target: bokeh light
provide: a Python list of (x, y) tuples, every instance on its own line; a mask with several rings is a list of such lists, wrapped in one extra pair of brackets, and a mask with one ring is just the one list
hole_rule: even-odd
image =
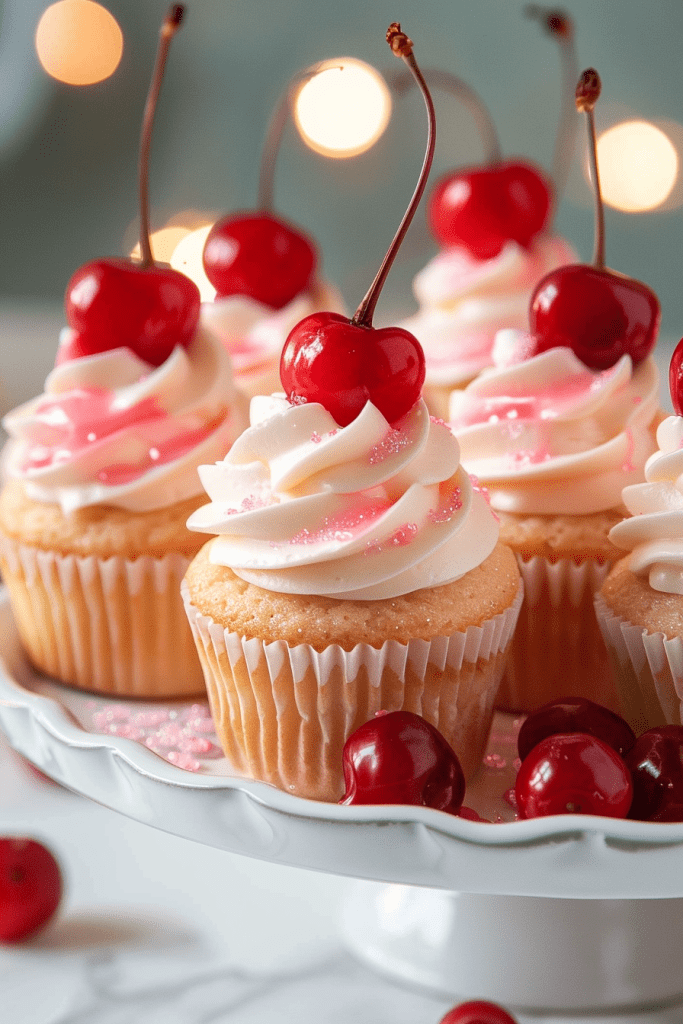
[[(190, 228), (180, 225), (170, 225), (151, 233), (150, 238), (151, 249), (155, 260), (161, 262), (169, 263), (177, 246), (190, 232)], [(130, 253), (131, 257), (139, 259), (141, 255), (141, 250), (139, 242)]]
[(615, 124), (600, 135), (597, 145), (600, 182), (604, 201), (612, 207), (627, 212), (642, 212), (655, 209), (664, 204), (675, 186), (679, 172), (679, 160), (676, 148), (665, 132), (651, 123), (640, 120), (630, 120)]
[(205, 242), (212, 225), (207, 223), (201, 227), (189, 232), (178, 242), (170, 259), (171, 266), (175, 269), (182, 272), (192, 279), (198, 286), (202, 301), (213, 301), (216, 295), (216, 290), (207, 277), (203, 269), (202, 255)]
[(93, 84), (111, 76), (118, 66), (123, 52), (123, 36), (117, 21), (107, 9), (92, 0), (60, 0), (46, 9), (41, 17), (36, 30), (35, 42), (38, 58), (45, 71), (54, 78), (68, 84), (80, 86)]
[(300, 87), (294, 102), (294, 119), (301, 136), (309, 147), (326, 156), (341, 158), (356, 156), (370, 148), (383, 133), (388, 123), (391, 111), (391, 97), (383, 78), (373, 67), (357, 59), (343, 57), (326, 61), (317, 66), (318, 72)]

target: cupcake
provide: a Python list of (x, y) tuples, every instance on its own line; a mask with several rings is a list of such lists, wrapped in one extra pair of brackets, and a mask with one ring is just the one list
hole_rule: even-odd
[(425, 352), (426, 364), (425, 400), (434, 415), (447, 419), (449, 397), (452, 390), (462, 388), (482, 370), (493, 364), (492, 351), (496, 333), (503, 328), (527, 329), (529, 304), (533, 290), (542, 277), (555, 268), (575, 261), (575, 254), (571, 246), (560, 237), (545, 232), (537, 235), (525, 246), (510, 238), (497, 254), (488, 258), (480, 258), (463, 246), (451, 246), (443, 249), (415, 276), (413, 288), (420, 310), (401, 324), (419, 339)]
[(224, 453), (246, 423), (246, 400), (234, 388), (229, 358), (222, 346), (202, 329), (156, 366), (124, 346), (86, 356), (77, 330), (64, 329), (56, 368), (47, 377), (44, 394), (8, 414), (3, 422), (10, 437), (5, 454), (6, 482), (0, 494), (0, 564), (20, 636), (35, 668), (75, 687), (123, 697), (178, 697), (202, 692), (204, 683), (179, 594), (180, 579), (200, 544), (184, 523), (203, 498), (196, 466)]
[[(626, 713), (634, 730), (642, 732), (656, 725), (683, 723), (683, 493), (683, 411), (673, 395), (678, 415), (667, 417), (657, 428), (658, 450), (648, 459), (645, 469), (646, 482), (624, 487), (623, 500), (630, 516), (614, 526), (609, 539), (620, 551), (629, 553), (616, 562), (596, 598), (596, 609), (600, 626), (613, 663)], [(672, 366), (678, 365), (683, 351), (679, 344)], [(672, 380), (672, 394), (678, 385)]]
[(187, 571), (182, 590), (203, 667), (217, 734), (235, 771), (314, 800), (338, 800), (343, 792), (341, 756), (345, 739), (377, 711), (410, 710), (436, 725), (456, 751), (468, 776), (479, 765), (486, 742), (496, 693), (521, 599), (519, 573), (513, 554), (498, 541), (498, 525), (484, 497), (460, 465), (457, 442), (445, 424), (430, 419), (425, 403), (420, 399), (395, 428), (370, 401), (348, 425), (341, 426), (320, 403), (292, 404), (282, 395), (251, 400), (251, 427), (237, 440), (223, 461), (199, 469), (211, 502), (190, 516), (189, 528), (218, 535), (201, 549)]
[(515, 552), (525, 585), (526, 596), (497, 703), (506, 710), (526, 711), (562, 695), (584, 696), (620, 712), (621, 706), (593, 610), (593, 596), (620, 553), (609, 532), (623, 518), (622, 487), (642, 480), (644, 463), (655, 448), (654, 433), (658, 411), (658, 372), (651, 356), (634, 366), (627, 354), (606, 370), (591, 370), (566, 347), (556, 347), (524, 360), (529, 338), (519, 332), (500, 332), (495, 347), (496, 366), (481, 373), (467, 388), (450, 396), (450, 424), (460, 444), (463, 464), (488, 490), (490, 501), (500, 520), (501, 540)]

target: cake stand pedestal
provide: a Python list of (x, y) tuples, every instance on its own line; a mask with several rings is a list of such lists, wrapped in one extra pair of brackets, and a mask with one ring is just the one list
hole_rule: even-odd
[(603, 1022), (671, 1024), (683, 1017), (683, 825), (665, 825), (570, 815), (516, 822), (507, 796), (514, 777), (514, 719), (496, 715), (484, 766), (467, 793), (466, 802), (492, 823), (480, 823), (419, 807), (347, 807), (304, 800), (266, 785), (235, 777), (215, 748), (196, 758), (168, 744), (188, 740), (195, 719), (206, 746), (208, 713), (190, 702), (151, 703), (111, 701), (59, 686), (34, 671), (23, 656), (7, 600), (0, 591), (0, 727), (13, 747), (46, 773), (70, 789), (155, 828), (217, 848), (265, 860), (354, 877), (342, 924), (348, 946), (364, 961), (406, 983), (425, 987), (458, 998), (485, 998), (564, 1022), (567, 1014), (600, 1015)]

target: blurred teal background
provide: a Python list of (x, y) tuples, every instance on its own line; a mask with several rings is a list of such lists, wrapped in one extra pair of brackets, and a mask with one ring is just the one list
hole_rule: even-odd
[[(152, 147), (151, 194), (153, 227), (159, 227), (180, 210), (194, 209), (218, 214), (254, 204), (260, 151), (269, 113), (292, 74), (322, 58), (356, 55), (381, 69), (399, 66), (383, 39), (389, 22), (399, 20), (414, 42), (421, 66), (446, 68), (465, 78), (484, 98), (499, 129), (505, 155), (523, 154), (549, 169), (560, 103), (560, 60), (557, 45), (523, 14), (523, 0), (373, 0), (348, 0), (339, 4), (301, 0), (189, 0), (186, 24), (172, 46)], [(0, 3), (0, 79), (4, 84), (0, 109), (0, 298), (59, 301), (71, 272), (91, 258), (128, 252), (136, 238), (137, 211), (136, 170), (139, 127), (165, 4), (156, 0), (103, 0), (124, 32), (124, 56), (114, 76), (99, 84), (78, 88), (55, 82), (40, 68), (33, 45), (34, 28), (47, 4), (36, 0), (6, 0)], [(421, 97), (414, 94), (397, 102), (386, 134), (369, 153), (348, 161), (331, 161), (309, 151), (290, 126), (277, 167), (275, 194), (279, 211), (314, 234), (321, 247), (326, 275), (340, 286), (350, 307), (355, 308), (371, 280), (411, 194), (423, 156), (426, 127)], [(570, 0), (562, 6), (575, 20), (579, 66), (596, 66), (604, 82), (597, 124), (629, 116), (653, 120), (683, 121), (683, 77), (680, 70), (683, 18), (682, 0)], [(676, 208), (634, 215), (607, 210), (607, 262), (613, 268), (646, 281), (660, 294), (664, 335), (683, 334), (683, 290), (681, 286), (681, 210)], [(433, 177), (452, 167), (480, 160), (482, 148), (468, 115), (445, 93), (435, 93), (440, 128)], [(581, 122), (571, 179), (555, 223), (584, 259), (590, 259), (593, 241), (592, 199), (581, 166), (585, 131)], [(420, 210), (378, 309), (378, 321), (413, 309), (410, 284), (413, 274), (436, 250)]]

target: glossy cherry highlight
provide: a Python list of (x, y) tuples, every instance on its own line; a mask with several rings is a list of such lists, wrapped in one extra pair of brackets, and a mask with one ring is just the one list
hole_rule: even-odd
[(598, 815), (621, 818), (627, 815), (631, 802), (633, 789), (630, 774), (623, 760), (613, 749), (597, 737), (581, 733), (552, 735), (541, 741), (523, 760), (517, 776), (515, 791), (520, 817), (529, 818), (565, 813)]
[(370, 804), (404, 804), (430, 807), (457, 815), (461, 808), (465, 791), (465, 780), (458, 757), (439, 731), (419, 715), (404, 710), (379, 715), (364, 724), (349, 737), (344, 746), (342, 763), (346, 790), (341, 803), (347, 805)]
[(530, 309), (530, 327), (532, 338), (532, 355), (560, 346), (569, 347), (588, 367), (599, 370), (611, 367), (624, 355), (629, 355), (635, 364), (643, 360), (654, 348), (660, 319), (660, 305), (655, 293), (644, 283), (617, 273), (604, 266), (604, 214), (599, 182), (594, 118), (593, 111), (601, 90), (600, 79), (594, 69), (587, 69), (582, 75), (576, 89), (576, 109), (587, 113), (591, 161), (591, 175), (594, 187), (596, 216), (596, 233), (593, 265), (576, 264), (555, 269), (539, 282), (532, 297)]
[(387, 276), (424, 191), (433, 157), (436, 134), (436, 124), (433, 103), (427, 86), (414, 58), (411, 41), (394, 22), (387, 31), (387, 40), (393, 51), (405, 61), (417, 81), (425, 101), (429, 123), (427, 148), (419, 179), (409, 205), (373, 283), (350, 321), (338, 314), (323, 312), (307, 317), (292, 329), (283, 348), (280, 367), (281, 384), (292, 403), (319, 402), (331, 413), (340, 426), (346, 426), (360, 413), (369, 399), (392, 425), (398, 423), (419, 398), (425, 375), (424, 353), (417, 339), (407, 331), (394, 327), (378, 330), (371, 325), (376, 304)]
[(622, 756), (635, 742), (635, 734), (623, 718), (610, 710), (586, 698), (569, 696), (556, 699), (547, 703), (533, 711), (526, 719), (522, 725), (518, 735), (518, 751), (520, 759), (524, 760), (533, 748), (542, 740), (554, 734), (579, 732), (594, 736), (606, 743)]
[(439, 1024), (516, 1024), (515, 1019), (501, 1007), (496, 1004), (482, 1000), (472, 1000), (460, 1004), (449, 1011), (441, 1020)]
[(60, 868), (53, 854), (42, 843), (29, 839), (2, 837), (0, 841), (0, 941), (8, 943), (17, 942), (32, 935), (49, 922), (56, 912), (61, 900), (63, 886)]
[(683, 726), (667, 725), (652, 728), (640, 736), (624, 759), (632, 775), (634, 795), (629, 817), (638, 820), (664, 822), (683, 822)]
[(674, 410), (677, 415), (683, 416), (683, 339), (680, 340), (674, 351), (670, 362), (669, 373), (669, 386), (671, 398)]
[(170, 8), (162, 24), (156, 62), (144, 113), (140, 147), (139, 175), (141, 260), (137, 262), (116, 258), (95, 260), (78, 269), (68, 283), (65, 298), (65, 313), (72, 333), (66, 345), (59, 350), (58, 361), (93, 355), (126, 345), (142, 359), (157, 367), (166, 360), (176, 345), (187, 346), (193, 337), (199, 317), (200, 297), (198, 287), (182, 273), (154, 263), (149, 238), (148, 168), (153, 122), (171, 40), (182, 23), (185, 8), (178, 4)]

